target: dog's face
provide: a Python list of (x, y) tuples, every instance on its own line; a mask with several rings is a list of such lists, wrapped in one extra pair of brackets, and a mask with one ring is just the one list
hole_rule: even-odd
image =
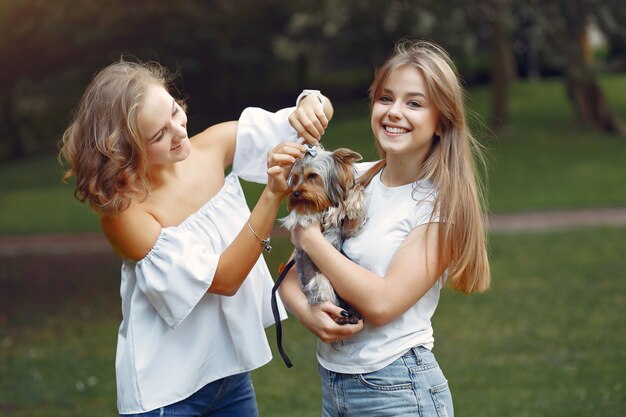
[(348, 149), (338, 149), (332, 153), (321, 148), (317, 148), (314, 154), (308, 153), (294, 164), (289, 177), (289, 184), (292, 190), (288, 202), (288, 209), (299, 214), (308, 214), (321, 212), (331, 207), (337, 207), (345, 200), (347, 192), (355, 185), (355, 173), (352, 163), (361, 159), (361, 155)]

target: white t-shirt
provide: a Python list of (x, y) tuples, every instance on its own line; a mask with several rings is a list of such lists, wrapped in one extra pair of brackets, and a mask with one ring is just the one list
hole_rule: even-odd
[[(154, 246), (144, 258), (136, 262), (124, 259), (121, 271), (122, 322), (119, 329), (116, 359), (118, 409), (121, 414), (141, 413), (180, 401), (212, 381), (260, 367), (271, 359), (271, 352), (263, 328), (274, 323), (270, 302), (273, 280), (261, 256), (237, 293), (231, 297), (207, 293), (210, 286), (222, 251), (230, 244), (245, 225), (250, 215), (238, 178), (266, 183), (266, 152), (281, 141), (296, 141), (296, 134), (286, 119), (294, 109), (285, 109), (273, 114), (260, 109), (248, 108), (241, 115), (238, 126), (236, 148), (232, 173), (226, 177), (224, 187), (201, 208), (177, 226), (163, 228)], [(281, 302), (280, 307), (283, 319), (286, 315)]]
[[(436, 191), (431, 182), (426, 180), (397, 187), (387, 187), (381, 181), (379, 172), (366, 188), (367, 204), (367, 221), (360, 233), (356, 236), (345, 241), (343, 247), (345, 254), (354, 262), (379, 275), (384, 276), (393, 257), (404, 240), (415, 227), (431, 222), (439, 222), (437, 214), (431, 219)], [(401, 356), (412, 347), (421, 346), (432, 349), (434, 342), (431, 318), (437, 306), (441, 288), (440, 279), (436, 284), (406, 312), (389, 324), (378, 327), (365, 321), (364, 329), (343, 342), (330, 345), (319, 341), (317, 355), (319, 363), (326, 369), (336, 372), (354, 374), (372, 372), (383, 368)], [(370, 167), (372, 163), (358, 164), (357, 170), (362, 173)]]

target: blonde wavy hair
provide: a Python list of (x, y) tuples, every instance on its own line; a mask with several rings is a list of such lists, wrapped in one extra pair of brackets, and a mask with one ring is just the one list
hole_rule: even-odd
[[(431, 148), (422, 166), (418, 178), (431, 180), (437, 189), (434, 212), (439, 214), (443, 222), (438, 222), (440, 241), (440, 270), (447, 269), (448, 279), (454, 288), (467, 294), (486, 290), (490, 284), (490, 268), (487, 254), (485, 206), (482, 185), (479, 181), (477, 163), (486, 168), (482, 148), (468, 128), (464, 107), (464, 91), (455, 67), (446, 51), (433, 43), (422, 41), (403, 40), (396, 45), (392, 54), (384, 64), (379, 67), (370, 88), (371, 106), (380, 95), (386, 81), (391, 73), (404, 66), (411, 66), (417, 69), (424, 77), (430, 102), (438, 109), (440, 116), (439, 124), (440, 134), (433, 137)], [(362, 176), (363, 183), (367, 183), (386, 165), (385, 154), (376, 140), (377, 148), (382, 159)]]
[(60, 143), (59, 162), (69, 164), (69, 168), (64, 174), (63, 178), (66, 183), (72, 176), (76, 176), (75, 197), (83, 203), (88, 201), (93, 210), (102, 215), (116, 215), (128, 208), (132, 200), (145, 198), (150, 188), (145, 139), (139, 129), (137, 117), (141, 110), (149, 86), (156, 84), (168, 89), (172, 78), (166, 69), (156, 62), (138, 63), (121, 60), (100, 71), (86, 89), (75, 112), (73, 121), (65, 131)]

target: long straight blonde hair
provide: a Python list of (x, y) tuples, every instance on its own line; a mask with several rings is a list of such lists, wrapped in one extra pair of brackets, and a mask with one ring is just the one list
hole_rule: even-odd
[[(380, 95), (386, 81), (391, 73), (404, 66), (414, 66), (425, 79), (430, 100), (439, 111), (440, 116), (439, 125), (440, 135), (433, 136), (431, 148), (418, 174), (418, 178), (431, 180), (437, 190), (434, 213), (438, 213), (442, 221), (438, 222), (440, 241), (440, 270), (447, 270), (448, 277), (454, 288), (467, 294), (486, 290), (490, 284), (490, 268), (487, 254), (485, 209), (483, 190), (477, 170), (477, 164), (485, 165), (482, 148), (469, 131), (464, 110), (464, 92), (454, 65), (445, 50), (431, 42), (404, 40), (397, 44), (391, 56), (377, 71), (370, 88), (370, 99), (372, 105)], [(377, 142), (376, 146), (382, 159), (361, 177), (364, 184), (368, 182), (386, 165), (385, 154)]]

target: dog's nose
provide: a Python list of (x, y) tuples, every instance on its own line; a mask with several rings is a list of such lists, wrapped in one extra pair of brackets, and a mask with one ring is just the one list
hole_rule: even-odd
[(294, 190), (296, 191), (293, 191), (292, 195), (296, 198), (299, 198), (301, 194), (302, 193), (298, 190)]

